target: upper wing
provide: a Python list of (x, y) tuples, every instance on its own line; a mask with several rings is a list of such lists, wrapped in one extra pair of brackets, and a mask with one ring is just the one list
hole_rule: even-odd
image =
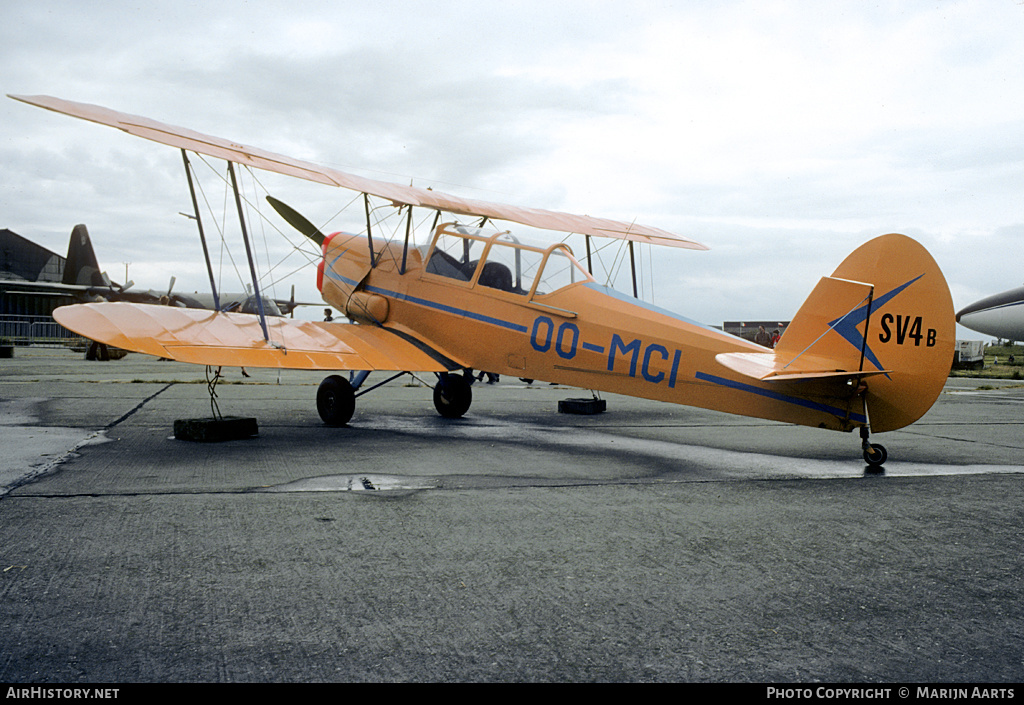
[(383, 328), (349, 324), (313, 322), (273, 317), (266, 319), (272, 343), (266, 343), (257, 316), (155, 305), (105, 302), (61, 307), (54, 311), (54, 318), (63, 326), (90, 339), (124, 349), (195, 364), (223, 366), (324, 370), (446, 371), (453, 363)]
[(47, 96), (21, 96), (9, 95), (13, 99), (57, 112), (113, 127), (150, 140), (264, 170), (349, 189), (388, 199), (398, 204), (429, 207), (455, 214), (481, 216), (549, 230), (621, 239), (642, 243), (701, 250), (709, 249), (694, 240), (657, 228), (618, 221), (540, 209), (532, 209), (461, 198), (433, 190), (405, 186), (362, 177), (175, 126), (93, 105), (69, 101)]

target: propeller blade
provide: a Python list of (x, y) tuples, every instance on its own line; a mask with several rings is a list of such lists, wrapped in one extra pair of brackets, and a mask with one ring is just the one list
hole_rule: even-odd
[(325, 236), (307, 219), (288, 205), (277, 199), (268, 195), (266, 199), (279, 215), (294, 228), (307, 237), (315, 242), (318, 246), (322, 246)]
[(174, 286), (176, 281), (176, 277), (172, 276), (170, 278), (169, 285), (166, 296), (170, 297)]

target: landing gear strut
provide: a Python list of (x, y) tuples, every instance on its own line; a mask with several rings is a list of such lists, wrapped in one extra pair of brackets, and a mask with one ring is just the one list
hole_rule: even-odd
[(884, 446), (877, 444), (873, 444), (869, 442), (870, 428), (870, 422), (866, 397), (866, 387), (865, 385), (862, 395), (865, 423), (860, 429), (860, 433), (862, 441), (863, 459), (874, 469), (880, 469), (887, 458), (887, 452)]
[[(401, 372), (367, 389), (361, 389), (369, 373), (361, 370), (352, 374), (351, 380), (338, 375), (332, 375), (325, 378), (318, 388), (316, 400), (318, 413), (325, 424), (329, 426), (345, 426), (351, 419), (354, 413), (356, 397), (369, 392), (403, 375), (412, 373)], [(472, 402), (471, 381), (466, 375), (453, 373), (440, 373), (433, 394), (434, 403), (438, 413), (444, 417), (453, 419), (462, 417), (468, 410)]]

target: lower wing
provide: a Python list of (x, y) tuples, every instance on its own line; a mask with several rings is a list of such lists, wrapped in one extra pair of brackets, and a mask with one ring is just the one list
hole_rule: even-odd
[(266, 319), (270, 341), (265, 340), (258, 316), (156, 305), (104, 302), (61, 307), (54, 311), (54, 319), (66, 328), (95, 341), (128, 350), (195, 364), (221, 366), (324, 370), (445, 371), (454, 365), (425, 346), (383, 328), (351, 324), (304, 321), (274, 317)]

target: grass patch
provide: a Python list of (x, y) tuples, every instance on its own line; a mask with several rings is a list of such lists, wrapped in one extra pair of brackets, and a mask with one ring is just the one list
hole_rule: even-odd
[(959, 378), (998, 379), (1024, 380), (1024, 345), (990, 345), (985, 349), (983, 370), (953, 370), (949, 376)]

